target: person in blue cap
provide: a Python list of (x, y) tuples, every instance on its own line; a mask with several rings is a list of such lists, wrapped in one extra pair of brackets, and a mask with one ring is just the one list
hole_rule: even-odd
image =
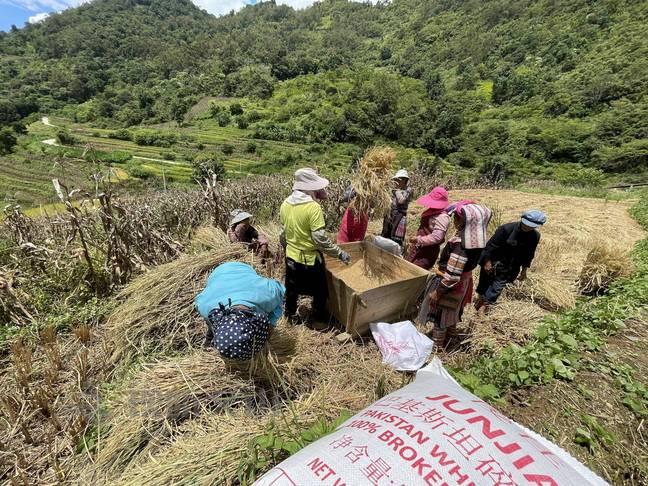
[(486, 313), (489, 306), (495, 303), (506, 286), (517, 279), (525, 280), (527, 276), (527, 270), (530, 266), (540, 240), (540, 232), (536, 229), (546, 223), (546, 216), (541, 210), (529, 210), (523, 214), (520, 221), (501, 225), (490, 239), (486, 245), (480, 259), (481, 268), (479, 281), (476, 292), (479, 296), (475, 304), (475, 308), (482, 313)]
[(262, 277), (249, 265), (238, 262), (228, 262), (220, 265), (210, 274), (205, 288), (195, 299), (194, 304), (201, 316), (206, 319), (207, 325), (206, 345), (213, 345), (224, 358), (243, 361), (252, 359), (264, 346), (281, 316), (285, 291), (284, 286), (278, 281)]

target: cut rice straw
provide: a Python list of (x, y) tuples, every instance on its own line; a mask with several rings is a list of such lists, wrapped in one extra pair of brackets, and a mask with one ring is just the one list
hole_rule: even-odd
[(172, 262), (160, 266), (134, 280), (119, 296), (125, 301), (115, 310), (106, 323), (107, 336), (113, 349), (111, 362), (128, 361), (129, 357), (170, 351), (190, 347), (199, 341), (205, 326), (193, 306), (194, 297), (201, 291), (209, 272), (218, 265), (227, 261), (242, 260), (253, 258), (244, 248), (231, 248), (223, 251), (204, 253), (180, 258)]
[(396, 153), (392, 148), (377, 146), (367, 150), (360, 162), (358, 170), (353, 176), (351, 184), (356, 194), (350, 204), (355, 213), (369, 215), (372, 210), (375, 217), (382, 217), (387, 213), (391, 204), (390, 184), (393, 164), (396, 158)]
[(541, 323), (547, 312), (532, 303), (501, 298), (491, 309), (486, 317), (473, 312), (467, 320), (467, 324), (470, 329), (469, 337), (465, 341), (470, 347), (471, 352), (480, 353), (486, 351), (497, 351), (513, 343), (520, 345), (526, 343)]
[(597, 241), (588, 254), (578, 279), (578, 288), (581, 294), (586, 295), (599, 295), (605, 292), (613, 281), (619, 278), (630, 276), (633, 268), (631, 260), (626, 252), (619, 251), (619, 249), (612, 246), (601, 241)]

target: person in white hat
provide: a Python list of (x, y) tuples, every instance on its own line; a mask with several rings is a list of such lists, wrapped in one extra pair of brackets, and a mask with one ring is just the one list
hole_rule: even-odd
[(241, 209), (235, 209), (230, 213), (231, 219), (227, 234), (231, 243), (242, 243), (248, 246), (249, 249), (253, 251), (263, 260), (271, 256), (269, 249), (269, 242), (266, 236), (258, 232), (256, 228), (252, 226), (250, 221), (253, 215)]
[(406, 235), (407, 217), (407, 211), (413, 192), (409, 184), (409, 173), (404, 169), (399, 169), (392, 179), (394, 186), (392, 190), (392, 202), (390, 212), (384, 219), (383, 223), (382, 236), (391, 240), (402, 246)]
[(294, 175), (293, 193), (282, 203), (280, 210), (280, 218), (283, 228), (280, 238), (286, 252), (286, 272), (285, 283), (286, 291), (285, 314), (289, 319), (296, 319), (297, 302), (299, 295), (309, 295), (313, 297), (313, 312), (315, 320), (327, 321), (326, 303), (328, 298), (328, 293), (324, 259), (322, 253), (338, 258), (348, 264), (351, 256), (330, 240), (325, 231), (325, 220), (323, 211), (318, 201), (326, 198), (325, 188), (329, 185), (329, 181), (321, 176), (312, 168), (297, 169)]

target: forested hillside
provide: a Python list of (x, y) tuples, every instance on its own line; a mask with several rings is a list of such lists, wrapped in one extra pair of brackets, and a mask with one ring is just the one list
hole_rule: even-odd
[[(186, 0), (97, 0), (54, 16), (41, 23), (0, 35), (0, 122), (21, 128), (19, 120), (33, 113), (58, 113), (76, 121), (111, 128), (169, 121), (184, 122), (187, 110), (204, 96), (245, 98), (246, 112), (228, 122), (253, 131), (255, 138), (305, 143), (348, 142), (362, 147), (381, 139), (422, 149), (457, 166), (477, 171), (495, 181), (513, 174), (532, 177), (534, 173), (587, 166), (611, 173), (643, 172), (648, 165), (648, 37), (646, 33), (648, 3), (639, 1), (532, 0), (444, 1), (396, 0), (375, 5), (335, 0), (326, 0), (300, 12), (268, 1), (216, 19)], [(584, 172), (573, 177), (599, 177), (598, 172)]]

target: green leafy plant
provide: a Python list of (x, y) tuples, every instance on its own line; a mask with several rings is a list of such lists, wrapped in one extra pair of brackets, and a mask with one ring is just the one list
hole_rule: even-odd
[(247, 452), (240, 463), (238, 477), (241, 484), (250, 484), (254, 482), (259, 474), (313, 442), (336, 430), (342, 423), (352, 416), (351, 411), (344, 411), (333, 421), (320, 420), (309, 426), (305, 426), (295, 414), (289, 418), (283, 416), (281, 422), (273, 421), (267, 426), (264, 434), (256, 437), (250, 441)]

